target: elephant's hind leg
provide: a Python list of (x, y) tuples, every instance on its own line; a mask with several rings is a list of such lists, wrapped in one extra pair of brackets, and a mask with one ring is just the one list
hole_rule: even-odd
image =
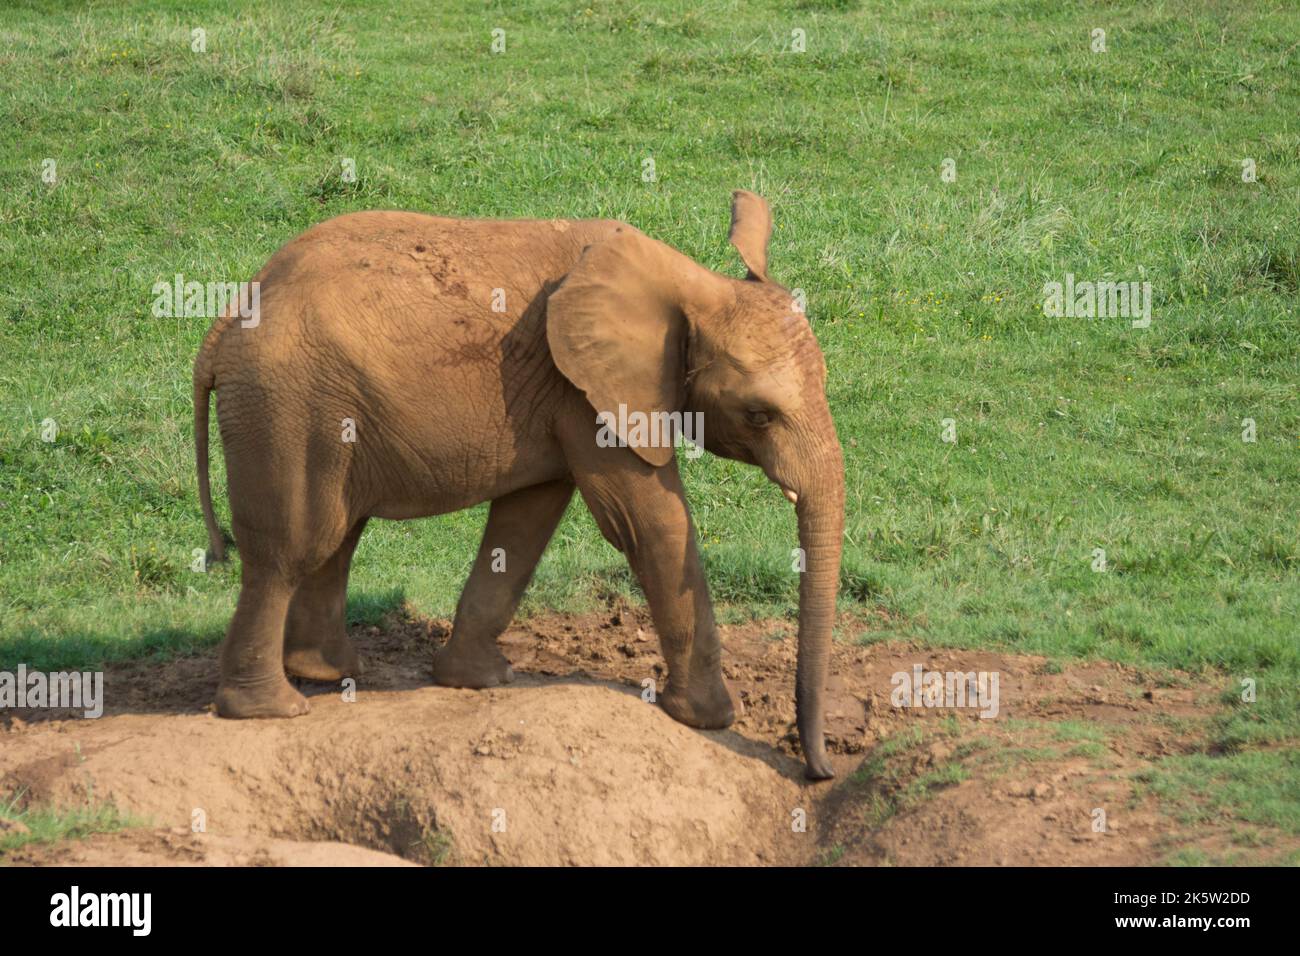
[(306, 698), (288, 683), (284, 665), (286, 623), (291, 603), (300, 584), (339, 550), (348, 528), (339, 512), (319, 507), (312, 512), (292, 513), (289, 507), (267, 507), (260, 516), (262, 524), (256, 525), (236, 515), (232, 523), (243, 562), (239, 600), (221, 649), (221, 676), (216, 701), (217, 714), (227, 718), (267, 718), (299, 716), (310, 711)]
[(357, 453), (352, 443), (343, 442), (334, 424), (350, 413), (329, 394), (314, 403), (297, 387), (304, 372), (280, 375), (265, 364), (277, 339), (264, 344), (261, 328), (240, 339), (242, 352), (231, 359), (227, 383), (218, 389), (218, 413), (226, 456), (232, 529), (242, 561), (241, 592), (221, 650), (221, 675), (216, 700), (217, 713), (222, 717), (247, 718), (291, 717), (309, 712), (307, 699), (288, 682), (284, 667), (286, 620), (298, 587), (337, 553), (357, 519), (350, 514), (346, 480)]
[(215, 702), (218, 716), (232, 718), (267, 718), (296, 716), (309, 712), (308, 702), (286, 679), (283, 667), (283, 642), (285, 618), (296, 582), (274, 567), (261, 567), (246, 563), (243, 569), (243, 581), (236, 609), (221, 650), (221, 679)]
[(475, 688), (496, 686), (514, 679), (510, 666), (495, 641), (509, 624), (539, 560), (570, 501), (574, 486), (568, 478), (526, 488), (493, 500), (478, 555), (459, 602), (449, 643), (435, 656), (433, 671), (435, 682), (445, 686)]
[(297, 587), (290, 602), (285, 628), (284, 667), (288, 674), (305, 679), (331, 682), (360, 675), (361, 667), (355, 648), (347, 634), (346, 611), (347, 582), (351, 560), (367, 520), (362, 518), (351, 530), (337, 551), (319, 568), (307, 576)]

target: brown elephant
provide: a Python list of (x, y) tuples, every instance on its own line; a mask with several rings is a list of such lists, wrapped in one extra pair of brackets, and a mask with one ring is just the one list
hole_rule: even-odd
[(823, 742), (823, 697), (839, 573), (844, 503), (842, 454), (825, 395), (825, 364), (812, 330), (789, 292), (766, 276), (771, 217), (764, 199), (740, 190), (733, 197), (730, 239), (749, 270), (744, 281), (717, 274), (623, 222), (597, 220), (481, 221), (386, 211), (343, 215), (313, 227), (280, 249), (258, 274), (260, 309), (255, 323), (231, 313), (213, 323), (194, 363), (194, 401), (199, 488), (213, 556), (221, 560), (224, 544), (213, 513), (208, 474), (208, 396), (214, 388), (227, 468), (234, 537), (243, 559), (241, 592), (222, 648), (217, 713), (226, 717), (288, 717), (308, 712), (307, 702), (285, 676), (333, 681), (358, 672), (358, 659), (346, 633), (345, 594), (350, 559), (368, 519), (432, 516), (491, 501), (482, 543), (457, 608), (450, 641), (433, 661), (438, 684), (482, 689), (513, 679), (496, 639), (506, 627), (576, 486), (606, 539), (625, 554), (647, 598), (670, 675), (659, 700), (673, 718), (697, 728), (721, 728), (734, 721), (735, 707), (721, 676), (719, 636), (671, 439), (637, 427), (637, 417), (687, 413), (704, 425), (702, 444), (712, 453), (759, 466), (795, 505), (806, 570), (801, 575), (796, 692), (799, 732), (810, 778), (832, 777)]

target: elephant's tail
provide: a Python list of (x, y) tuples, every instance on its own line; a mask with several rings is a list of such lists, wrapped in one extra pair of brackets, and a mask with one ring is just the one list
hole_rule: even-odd
[(209, 538), (209, 548), (213, 561), (220, 562), (225, 561), (225, 542), (216, 518), (212, 502), (209, 469), (209, 397), (215, 386), (215, 375), (211, 366), (211, 350), (216, 336), (210, 334), (205, 339), (195, 362), (193, 385), (196, 461), (199, 493), (202, 511)]

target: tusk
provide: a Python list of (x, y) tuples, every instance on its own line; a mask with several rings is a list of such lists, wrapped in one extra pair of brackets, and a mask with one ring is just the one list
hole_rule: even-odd
[(797, 505), (798, 499), (798, 494), (792, 490), (783, 488), (783, 494), (791, 503)]

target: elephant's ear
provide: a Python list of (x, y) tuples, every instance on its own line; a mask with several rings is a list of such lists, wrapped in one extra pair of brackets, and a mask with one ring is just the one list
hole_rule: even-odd
[(772, 229), (772, 218), (767, 202), (760, 196), (744, 190), (735, 190), (733, 194), (731, 227), (729, 239), (740, 255), (748, 270), (748, 278), (767, 281), (767, 268), (768, 245)]
[[(636, 411), (647, 415), (680, 411), (685, 399), (686, 354), (689, 332), (682, 297), (683, 285), (693, 279), (689, 270), (704, 271), (694, 261), (626, 226), (614, 236), (589, 246), (547, 304), (547, 336), (552, 355), (561, 373), (584, 393), (598, 413), (609, 413), (615, 420), (608, 423), (627, 443), (628, 420)], [(673, 447), (647, 447), (642, 443), (632, 446), (637, 455), (656, 468), (672, 459)], [(626, 406), (626, 415), (619, 415), (619, 405)], [(660, 417), (645, 419), (656, 424), (655, 433)]]

